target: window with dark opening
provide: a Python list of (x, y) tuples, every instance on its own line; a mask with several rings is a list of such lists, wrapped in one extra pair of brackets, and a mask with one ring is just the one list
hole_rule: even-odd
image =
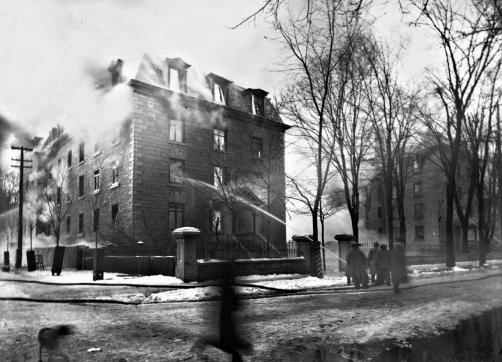
[(416, 225), (418, 226), (415, 226), (415, 239), (420, 241), (424, 240), (425, 236), (424, 230), (424, 226), (420, 225)]
[(83, 234), (84, 230), (84, 215), (85, 214), (81, 213), (79, 215), (79, 234)]
[(85, 158), (85, 149), (84, 142), (81, 142), (79, 145), (79, 162), (83, 162)]
[(111, 208), (111, 215), (112, 223), (114, 223), (116, 222), (118, 217), (118, 213), (119, 209), (118, 208), (118, 204), (113, 204)]
[(67, 154), (67, 165), (69, 169), (72, 165), (72, 150), (69, 150)]
[(83, 197), (84, 195), (84, 175), (80, 175), (82, 176), (79, 176), (79, 197)]
[(183, 226), (183, 221), (184, 205), (181, 203), (170, 203), (169, 206), (169, 226), (171, 230), (178, 228)]

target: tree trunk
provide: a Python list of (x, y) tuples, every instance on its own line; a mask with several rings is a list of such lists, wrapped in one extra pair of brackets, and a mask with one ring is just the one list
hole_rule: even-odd
[(406, 245), (406, 220), (404, 212), (404, 208), (403, 205), (400, 205), (399, 208), (399, 241), (405, 245)]
[(497, 164), (496, 166), (498, 170), (498, 206), (499, 228), (499, 241), (502, 242), (502, 147), (501, 143), (502, 143), (501, 137), (502, 137), (501, 129), (500, 106), (501, 105), (497, 105), (497, 116), (496, 121), (497, 129), (496, 142), (496, 146)]
[(387, 175), (386, 180), (387, 178), (386, 185), (386, 208), (387, 214), (386, 212), (387, 220), (387, 228), (389, 248), (393, 248), (393, 233), (394, 229), (393, 218), (393, 208), (392, 201), (393, 191), (392, 182), (392, 178)]
[(453, 222), (454, 190), (455, 184), (450, 181), (447, 182), (446, 221), (446, 246), (445, 244), (446, 252), (446, 267), (454, 267), (455, 265), (454, 237), (453, 236)]
[(324, 218), (325, 217), (321, 218), (321, 237), (322, 255), (323, 271), (326, 272), (326, 268), (325, 251), (325, 227)]
[(478, 185), (477, 200), (478, 198), (478, 226), (479, 248), (479, 266), (486, 264), (486, 236), (485, 213), (484, 190), (484, 186), (481, 181)]
[(469, 219), (460, 222), (461, 226), (461, 253), (469, 253), (468, 237), (469, 225)]
[(350, 209), (349, 211), (351, 219), (352, 230), (353, 238), (355, 241), (359, 241), (358, 228), (358, 216), (355, 211), (356, 210)]

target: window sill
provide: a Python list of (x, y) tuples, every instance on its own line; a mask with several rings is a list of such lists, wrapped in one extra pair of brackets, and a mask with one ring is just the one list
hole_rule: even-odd
[(85, 197), (85, 195), (81, 196), (80, 197), (79, 195), (78, 200), (83, 200)]
[(99, 156), (102, 152), (103, 151), (96, 151), (93, 156), (95, 157)]
[(100, 189), (97, 189), (93, 191), (94, 196), (95, 195), (100, 193)]
[(170, 144), (178, 145), (182, 145), (185, 146), (186, 144), (186, 142), (180, 141), (170, 140), (166, 141)]
[(80, 165), (81, 165), (85, 163), (85, 160), (81, 161), (77, 164)]
[(113, 142), (111, 145), (111, 147), (114, 147), (120, 144), (120, 141), (115, 141), (117, 142)]
[(114, 189), (118, 187), (119, 187), (120, 183), (119, 185), (119, 182), (114, 182), (116, 183), (112, 183), (110, 186), (110, 189)]

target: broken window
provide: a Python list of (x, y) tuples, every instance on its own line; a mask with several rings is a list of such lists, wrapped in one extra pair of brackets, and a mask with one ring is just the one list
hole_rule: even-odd
[(85, 153), (84, 142), (81, 142), (79, 145), (79, 162), (83, 162), (85, 158)]
[(214, 169), (214, 185), (217, 186), (225, 184), (224, 176), (224, 172), (222, 167), (215, 166)]
[(179, 74), (178, 70), (172, 67), (169, 67), (169, 88), (174, 91), (180, 91), (180, 87)]
[(226, 149), (226, 131), (224, 130), (215, 128), (214, 131), (213, 135), (214, 143), (213, 149), (219, 151), (225, 151)]
[(98, 169), (94, 171), (94, 191), (99, 191), (100, 189), (100, 173), (99, 169)]
[(116, 164), (115, 163), (112, 167), (112, 185), (117, 184), (119, 180), (118, 177), (119, 173), (118, 172), (118, 165)]
[(178, 183), (182, 181), (183, 180), (184, 172), (184, 162), (183, 160), (175, 159), (169, 159), (170, 168), (169, 181), (171, 182)]
[(170, 120), (169, 129), (169, 141), (178, 142), (183, 142), (183, 122), (180, 120)]
[(183, 222), (184, 206), (182, 203), (170, 203), (169, 206), (169, 228), (172, 230), (183, 226)]
[(255, 95), (256, 94), (251, 94), (251, 110), (252, 114), (262, 116), (264, 116), (264, 97)]
[(214, 82), (213, 91), (213, 97), (215, 102), (221, 104), (225, 105), (226, 104), (224, 92), (224, 89), (222, 85), (216, 82)]

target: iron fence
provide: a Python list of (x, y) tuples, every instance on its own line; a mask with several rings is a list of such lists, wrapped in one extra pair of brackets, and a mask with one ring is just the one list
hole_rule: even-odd
[(289, 243), (280, 248), (276, 245), (272, 247), (264, 243), (245, 243), (247, 244), (236, 242), (208, 242), (199, 247), (197, 251), (197, 258), (206, 260), (213, 259), (227, 260), (240, 259), (280, 258), (293, 257), (298, 256), (297, 253), (296, 243)]

